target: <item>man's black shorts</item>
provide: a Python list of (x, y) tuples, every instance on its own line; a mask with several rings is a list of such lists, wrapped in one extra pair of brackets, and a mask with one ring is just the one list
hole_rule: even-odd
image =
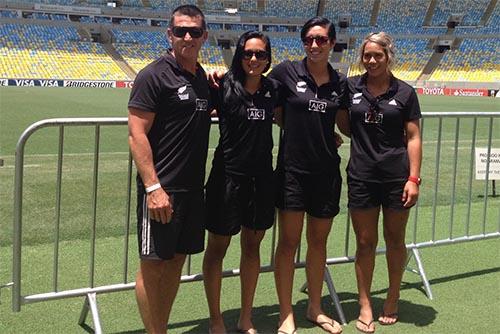
[(146, 196), (144, 192), (139, 189), (138, 192), (137, 210), (138, 224), (138, 238), (139, 252), (141, 259), (147, 259), (168, 260), (173, 258), (176, 253), (181, 254), (193, 254), (202, 252), (204, 249), (205, 229), (204, 222), (204, 196), (202, 190), (185, 192), (176, 192), (168, 194), (173, 207), (173, 216), (170, 222), (165, 224), (149, 219), (149, 213), (147, 209)]
[(228, 236), (238, 234), (243, 226), (253, 230), (265, 230), (269, 228), (273, 225), (275, 216), (273, 174), (255, 176), (251, 176), (232, 175), (218, 169), (212, 169), (206, 185), (206, 226), (207, 230), (215, 234)]
[(348, 207), (352, 209), (365, 209), (377, 207), (391, 208), (397, 210), (405, 210), (408, 209), (404, 207), (402, 199), (403, 191), (406, 181), (398, 181), (382, 183), (367, 182), (348, 178)]
[(280, 210), (303, 211), (312, 216), (319, 218), (333, 218), (340, 212), (339, 204), (342, 182), (340, 171), (336, 171), (332, 173), (318, 174), (302, 174), (280, 169), (275, 171), (276, 183), (276, 205)]

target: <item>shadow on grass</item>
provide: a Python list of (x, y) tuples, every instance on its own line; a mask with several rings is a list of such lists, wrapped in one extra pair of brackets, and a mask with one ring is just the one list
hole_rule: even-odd
[[(437, 312), (433, 307), (415, 304), (407, 300), (401, 299), (399, 303), (399, 322), (410, 324), (420, 327), (428, 326), (433, 323), (437, 316)], [(260, 334), (276, 333), (279, 314), (279, 307), (276, 303), (272, 305), (258, 306), (253, 309), (253, 321)], [(338, 294), (347, 323), (357, 320), (359, 309), (356, 293), (344, 292)], [(192, 334), (208, 333), (208, 317), (203, 319), (191, 320), (169, 324), (169, 329), (174, 330), (178, 330), (184, 328), (191, 328), (181, 333)], [(500, 272), (500, 267), (493, 268), (458, 274), (433, 279), (428, 282), (432, 285), (450, 282), (471, 277)], [(315, 326), (306, 320), (305, 316), (307, 308), (307, 298), (302, 298), (294, 306), (294, 312), (296, 319), (296, 324), (298, 328), (310, 329)], [(223, 316), (228, 330), (228, 334), (233, 334), (238, 333), (236, 327), (239, 316), (240, 308), (223, 311)], [(383, 289), (372, 292), (372, 301), (375, 318), (382, 310), (385, 294), (388, 289)], [(329, 296), (325, 296), (321, 298), (324, 311), (338, 320), (339, 317)], [(425, 293), (422, 282), (409, 283), (403, 282), (401, 288), (402, 290), (413, 289), (417, 289)], [(135, 334), (144, 333), (144, 328), (135, 330), (118, 332), (115, 334)], [(93, 329), (84, 324), (83, 328), (88, 332), (93, 333)], [(339, 281), (336, 285), (341, 285)], [(381, 298), (377, 295), (383, 295)]]
[[(495, 267), (493, 268), (485, 269), (469, 272), (452, 275), (428, 280), (432, 290), (432, 286), (437, 284), (446, 283), (453, 281), (470, 278), (470, 277), (479, 276), (500, 272), (500, 267)], [(409, 283), (403, 281), (402, 283), (401, 290), (416, 289), (420, 291), (424, 294), (426, 294), (424, 287), (422, 282)], [(383, 289), (376, 291), (372, 291), (372, 295), (383, 294), (387, 293), (387, 289)]]

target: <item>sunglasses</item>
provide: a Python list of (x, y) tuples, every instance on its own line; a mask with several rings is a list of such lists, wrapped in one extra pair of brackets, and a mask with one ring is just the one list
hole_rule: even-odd
[(204, 31), (202, 28), (198, 27), (183, 27), (175, 26), (171, 28), (171, 30), (174, 36), (178, 38), (183, 38), (186, 34), (187, 32), (193, 38), (199, 38), (203, 36)]
[(329, 42), (330, 39), (326, 36), (307, 36), (302, 40), (304, 44), (310, 47), (311, 46), (312, 46), (314, 41), (316, 41), (316, 44), (320, 47)]
[(243, 59), (248, 60), (250, 60), (255, 54), (256, 59), (260, 61), (269, 59), (268, 58), (268, 54), (266, 51), (260, 50), (255, 51), (253, 50), (244, 50), (243, 53)]

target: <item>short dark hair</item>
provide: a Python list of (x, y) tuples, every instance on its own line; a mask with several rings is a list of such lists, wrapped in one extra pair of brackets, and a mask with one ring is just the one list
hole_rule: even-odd
[(318, 16), (310, 19), (304, 24), (301, 30), (301, 40), (304, 40), (308, 31), (313, 27), (315, 26), (319, 26), (323, 27), (328, 28), (328, 36), (331, 42), (332, 41), (336, 39), (336, 32), (334, 24), (328, 19), (324, 17), (320, 17)]
[(174, 18), (177, 15), (185, 15), (190, 17), (194, 17), (199, 16), (202, 18), (202, 29), (206, 31), (206, 24), (205, 17), (203, 13), (197, 6), (193, 5), (181, 5), (174, 9), (172, 12), (169, 24), (171, 28), (173, 26)]

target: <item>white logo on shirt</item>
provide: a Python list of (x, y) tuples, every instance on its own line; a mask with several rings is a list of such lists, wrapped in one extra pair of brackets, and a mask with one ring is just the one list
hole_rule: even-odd
[(352, 102), (354, 104), (359, 104), (361, 101), (361, 99), (353, 99)]
[(362, 93), (355, 93), (353, 96), (353, 98), (356, 98), (362, 96)]
[(309, 101), (309, 111), (325, 113), (327, 108), (327, 103), (322, 101), (310, 100)]
[(392, 105), (398, 106), (397, 105), (397, 101), (396, 103), (395, 99), (393, 99), (387, 104)]
[(369, 111), (365, 113), (365, 123), (378, 124), (382, 124), (383, 122), (383, 115), (381, 112), (371, 109)]
[(189, 93), (187, 92), (185, 93), (187, 86), (185, 85), (183, 86), (178, 88), (177, 93), (180, 100), (188, 100), (189, 98)]
[(264, 109), (252, 108), (247, 108), (247, 116), (248, 120), (265, 120), (265, 111)]
[(268, 91), (267, 91), (264, 96), (267, 98), (270, 98), (271, 96), (270, 92)]
[(307, 83), (303, 81), (300, 81), (296, 83), (296, 88), (297, 92), (305, 93), (306, 92), (307, 84)]
[(333, 96), (338, 97), (338, 93), (337, 95), (336, 91), (332, 91), (331, 96)]
[[(197, 97), (196, 102), (196, 111), (201, 111), (206, 112), (208, 108), (208, 100), (206, 99), (198, 99)], [(187, 93), (186, 95), (188, 95)]]

